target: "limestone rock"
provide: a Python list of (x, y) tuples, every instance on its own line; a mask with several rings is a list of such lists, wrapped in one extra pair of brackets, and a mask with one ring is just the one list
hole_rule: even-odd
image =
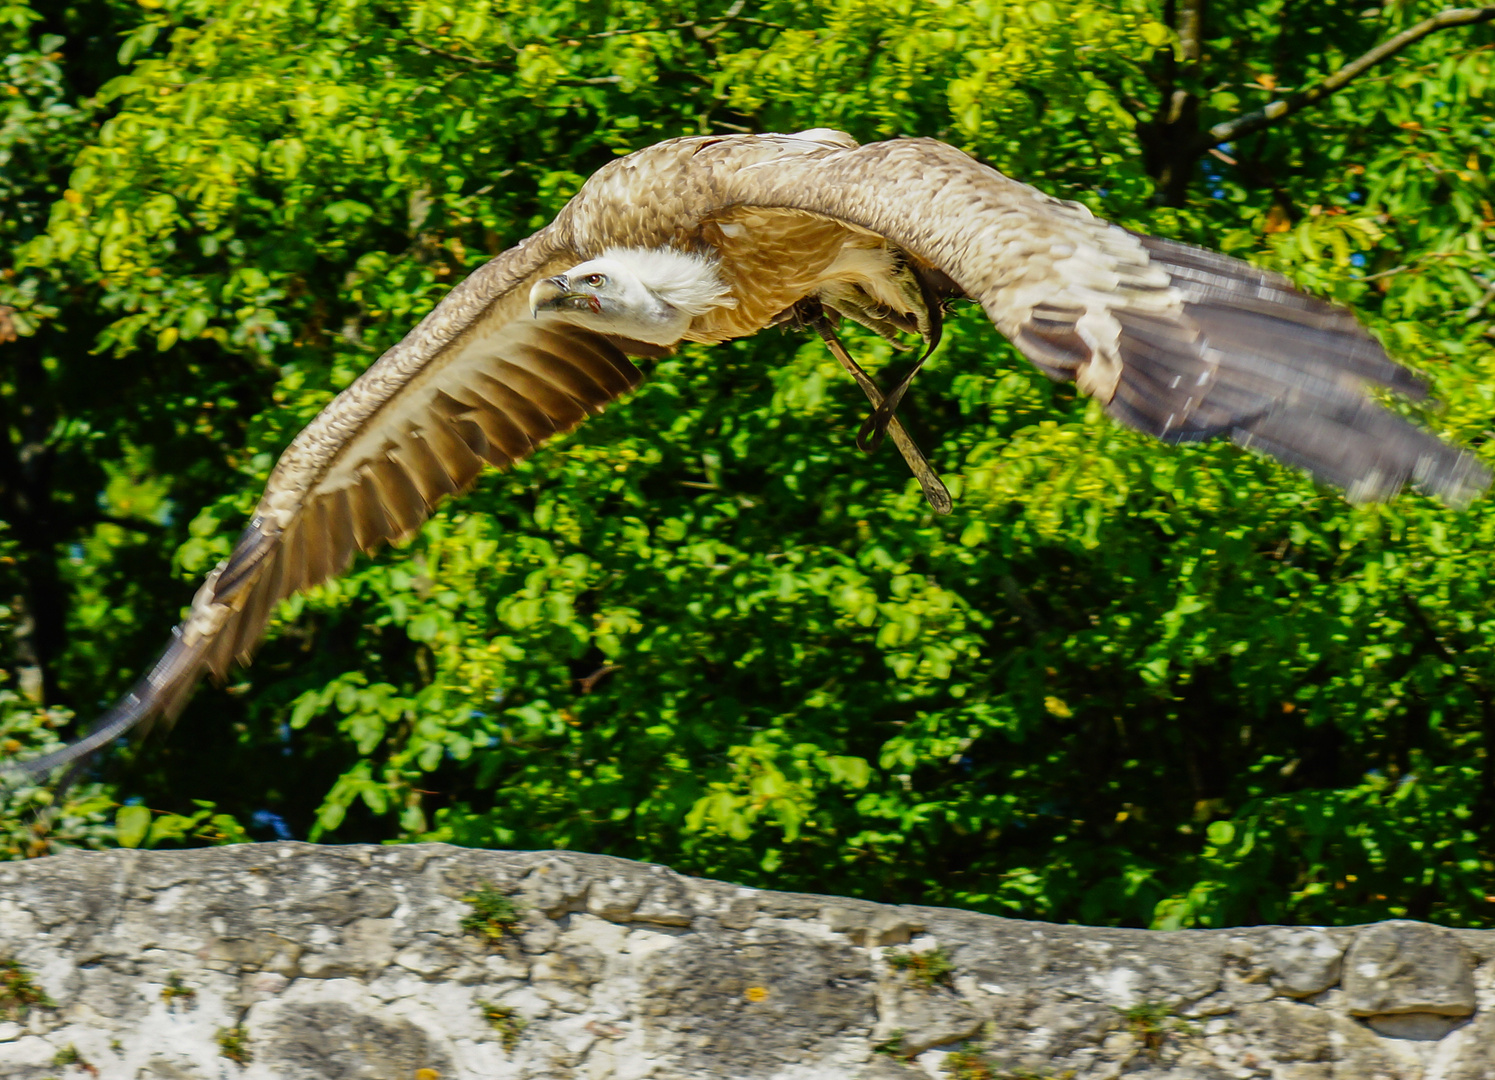
[(1305, 997), (1317, 994), (1337, 984), (1340, 980), (1345, 945), (1331, 932), (1318, 928), (1275, 929), (1267, 934), (1262, 957), (1270, 973), (1270, 984), (1283, 994), (1294, 997)]
[(1407, 921), (1392, 921), (1368, 927), (1359, 932), (1346, 958), (1343, 982), (1350, 1012), (1355, 1015), (1426, 1013), (1455, 1017), (1469, 1016), (1476, 1010), (1472, 958), (1456, 934), (1438, 927)]
[(452, 1075), (453, 1066), (447, 1053), (420, 1027), (397, 1017), (381, 1018), (336, 1002), (281, 1008), (262, 1019), (257, 1029), (274, 1033), (262, 1058), (281, 1080), (381, 1080), (385, 1077), (415, 1077), (420, 1069), (432, 1070), (439, 1076)]
[[(587, 854), (471, 851), (436, 844), (381, 848), (270, 844), (178, 852), (77, 853), (0, 866), (0, 957), (23, 965), (53, 1004), (0, 1005), (0, 1076), (13, 1080), (95, 1075), (101, 1080), (940, 1080), (959, 1051), (971, 1075), (1069, 1077), (1079, 1080), (1488, 1080), (1495, 1076), (1495, 934), (1396, 922), (1355, 929), (1268, 928), (1162, 933), (1028, 923), (957, 911), (764, 891), (684, 877), (665, 868)], [(484, 888), (513, 898), (501, 933), (473, 933), (471, 897)], [(937, 949), (950, 966), (925, 979), (888, 957)]]

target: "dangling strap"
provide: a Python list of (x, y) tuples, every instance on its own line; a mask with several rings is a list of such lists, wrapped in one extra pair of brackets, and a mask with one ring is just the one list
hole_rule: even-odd
[[(837, 338), (818, 300), (808, 298), (800, 302), (795, 310), (800, 321), (815, 330), (841, 365), (857, 382), (875, 410), (869, 422), (887, 410), (882, 430), (888, 433), (920, 485), (930, 507), (938, 514), (950, 514), (953, 505), (950, 494), (920, 449), (894, 414), (897, 402), (894, 398), (885, 399), (876, 384), (850, 356)], [(900, 398), (907, 386), (907, 378), (895, 392)]]

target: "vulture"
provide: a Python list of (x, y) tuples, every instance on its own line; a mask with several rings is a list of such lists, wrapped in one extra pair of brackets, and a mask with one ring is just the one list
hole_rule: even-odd
[(844, 317), (890, 337), (919, 334), (929, 349), (938, 341), (942, 304), (957, 297), (977, 301), (1000, 332), (1050, 378), (1073, 381), (1118, 421), (1171, 444), (1223, 437), (1303, 469), (1357, 501), (1388, 498), (1410, 482), (1458, 506), (1485, 490), (1491, 474), (1474, 459), (1377, 403), (1374, 387), (1420, 399), (1426, 389), (1343, 310), (1305, 294), (1279, 276), (1216, 253), (1131, 232), (1003, 175), (953, 147), (924, 137), (860, 145), (845, 133), (819, 128), (798, 133), (680, 137), (638, 151), (600, 168), (547, 226), (476, 270), (318, 415), (284, 450), (232, 555), (208, 575), (157, 664), (85, 736), (65, 749), (11, 767), (33, 777), (79, 761), (143, 721), (176, 716), (205, 670), (219, 678), (251, 656), (278, 601), (345, 571), (356, 554), (413, 534), (442, 499), (467, 489), (486, 465), (508, 466), (630, 392), (643, 377), (630, 358), (663, 356), (683, 342), (717, 343), (788, 322), (819, 332), (866, 393), (874, 409), (858, 439), (865, 450), (892, 435), (937, 511), (950, 499), (893, 412), (908, 380), (885, 395), (842, 349), (832, 329)]

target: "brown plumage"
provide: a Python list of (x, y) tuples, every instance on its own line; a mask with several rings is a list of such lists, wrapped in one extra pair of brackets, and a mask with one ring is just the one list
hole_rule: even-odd
[[(167, 650), (145, 678), (77, 744), (21, 767), (35, 774), (78, 760), (146, 718), (178, 713), (204, 669), (219, 677), (251, 655), (278, 600), (343, 572), (356, 554), (417, 530), (439, 500), (467, 489), (485, 465), (508, 466), (628, 392), (641, 378), (628, 355), (658, 356), (680, 340), (714, 342), (756, 333), (807, 300), (891, 335), (911, 328), (938, 337), (938, 293), (969, 296), (1042, 371), (1100, 398), (1116, 419), (1171, 442), (1227, 437), (1309, 470), (1361, 500), (1388, 497), (1411, 480), (1457, 504), (1485, 489), (1490, 473), (1474, 459), (1375, 404), (1366, 388), (1379, 386), (1420, 397), (1424, 390), (1346, 312), (1296, 291), (1286, 280), (1224, 256), (1128, 232), (985, 167), (955, 148), (922, 138), (859, 146), (845, 134), (821, 130), (792, 135), (700, 137), (667, 141), (611, 163), (596, 173), (550, 225), (477, 270), (307, 426), (284, 452), (232, 556), (207, 578)], [(597, 322), (567, 271), (604, 256), (623, 261), (661, 249), (703, 256), (724, 295), (665, 339)], [(575, 310), (530, 310), (544, 282), (545, 296), (578, 301)]]

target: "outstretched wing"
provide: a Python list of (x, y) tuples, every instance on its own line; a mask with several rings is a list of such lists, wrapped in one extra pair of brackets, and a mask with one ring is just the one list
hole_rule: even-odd
[(1310, 470), (1358, 499), (1385, 497), (1412, 480), (1458, 504), (1485, 489), (1491, 477), (1482, 464), (1376, 404), (1366, 390), (1377, 385), (1420, 396), (1424, 390), (1347, 313), (1296, 291), (1286, 280), (1219, 255), (1131, 233), (1007, 178), (939, 141), (912, 139), (858, 147), (848, 135), (819, 130), (792, 136), (697, 137), (664, 142), (602, 168), (548, 228), (476, 271), (299, 434), (277, 465), (252, 522), (225, 563), (209, 575), (172, 642), (148, 675), (77, 744), (19, 767), (34, 775), (76, 761), (147, 718), (177, 713), (204, 669), (220, 675), (254, 649), (276, 601), (345, 570), (354, 553), (413, 532), (441, 498), (467, 487), (485, 462), (511, 464), (637, 384), (639, 374), (624, 353), (656, 351), (587, 330), (526, 317), (527, 290), (536, 281), (601, 253), (605, 247), (700, 243), (702, 224), (736, 207), (802, 212), (879, 234), (979, 301), (998, 328), (1051, 377), (1073, 379), (1123, 422), (1172, 442), (1224, 436)]
[(1286, 279), (1230, 258), (1178, 243), (1142, 236), (1097, 219), (1084, 207), (1048, 197), (935, 140), (907, 139), (856, 147), (831, 147), (732, 166), (744, 152), (721, 140), (695, 151), (696, 167), (709, 168), (718, 157), (719, 186), (710, 194), (720, 204), (784, 208), (818, 214), (871, 230), (948, 275), (1040, 369), (1101, 399), (1115, 419), (1172, 443), (1224, 436), (1306, 469), (1359, 501), (1387, 498), (1411, 481), (1456, 505), (1465, 503), (1489, 486), (1490, 472), (1475, 459), (1379, 405), (1367, 391), (1376, 385), (1421, 398), (1425, 388), (1408, 370), (1395, 363), (1348, 312), (1295, 290)]
[(650, 351), (574, 326), (530, 318), (526, 302), (531, 284), (575, 264), (577, 257), (543, 231), (480, 268), (455, 288), (425, 319), (322, 411), (281, 456), (251, 522), (228, 559), (208, 576), (169, 646), (148, 674), (75, 745), (19, 766), (36, 776), (81, 759), (145, 720), (179, 713), (204, 670), (223, 676), (233, 662), (249, 659), (278, 600), (343, 572), (357, 553), (414, 533), (443, 497), (466, 490), (486, 463), (505, 467), (524, 458), (553, 435), (565, 432), (637, 385), (641, 376), (623, 350)]

